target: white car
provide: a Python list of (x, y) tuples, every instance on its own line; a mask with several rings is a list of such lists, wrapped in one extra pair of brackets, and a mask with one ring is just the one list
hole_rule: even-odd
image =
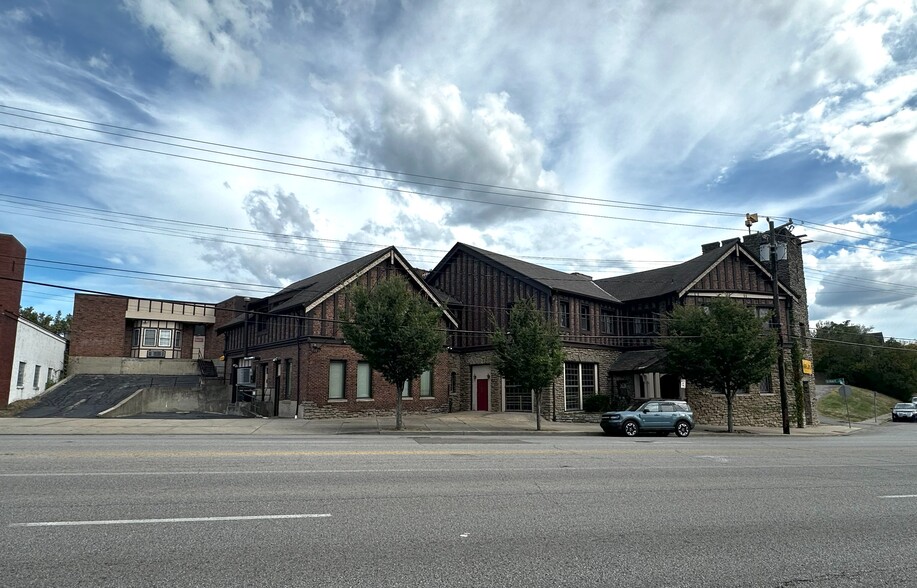
[(917, 416), (917, 406), (913, 403), (897, 403), (892, 410), (892, 421), (914, 421)]

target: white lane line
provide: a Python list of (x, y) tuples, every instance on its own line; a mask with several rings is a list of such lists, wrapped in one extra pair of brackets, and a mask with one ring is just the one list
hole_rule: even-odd
[(880, 496), (880, 498), (896, 499), (900, 499), (917, 498), (917, 494), (913, 494), (909, 495), (888, 495)]
[(284, 515), (264, 515), (242, 516), (212, 517), (178, 518), (143, 519), (105, 520), (89, 521), (62, 521), (19, 523), (12, 523), (8, 527), (39, 527), (72, 526), (111, 525), (134, 524), (175, 523), (194, 522), (233, 521), (256, 520), (284, 519), (323, 518), (330, 517), (332, 514), (288, 514)]

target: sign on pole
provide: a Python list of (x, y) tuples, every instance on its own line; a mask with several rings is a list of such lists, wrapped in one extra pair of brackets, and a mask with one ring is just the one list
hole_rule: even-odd
[(845, 403), (845, 407), (847, 415), (848, 424), (848, 428), (851, 428), (851, 424), (850, 420), (848, 399), (851, 392), (850, 387), (843, 383), (838, 390), (838, 392), (844, 399)]

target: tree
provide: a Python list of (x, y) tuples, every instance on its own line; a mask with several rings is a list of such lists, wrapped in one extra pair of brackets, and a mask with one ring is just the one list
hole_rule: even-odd
[(668, 333), (661, 343), (667, 353), (668, 371), (678, 374), (697, 385), (726, 395), (728, 432), (733, 432), (733, 402), (737, 390), (761, 381), (771, 371), (777, 355), (776, 332), (765, 327), (768, 318), (758, 318), (751, 309), (729, 298), (714, 298), (707, 307), (693, 306), (677, 306), (668, 316)]
[(21, 308), (19, 313), (21, 317), (47, 330), (59, 335), (64, 336), (69, 335), (72, 315), (70, 314), (63, 316), (60, 310), (54, 315), (37, 312), (32, 306)]
[(843, 378), (846, 383), (876, 391), (908, 401), (917, 391), (917, 345), (903, 343), (894, 339), (884, 340), (881, 333), (874, 333), (870, 327), (853, 324), (848, 320), (842, 323), (828, 322), (818, 322), (812, 343), (815, 371), (824, 374), (827, 379)]
[(396, 407), (396, 429), (403, 429), (401, 389), (405, 382), (418, 377), (425, 371), (431, 369), (437, 355), (445, 347), (445, 331), (440, 328), (441, 311), (408, 289), (406, 281), (398, 276), (381, 280), (371, 290), (358, 285), (351, 290), (352, 310), (346, 310), (343, 314), (342, 329), (346, 342), (366, 359), (371, 368), (381, 373), (384, 379), (395, 387)]
[(526, 299), (515, 304), (510, 311), (508, 332), (501, 331), (495, 323), (492, 339), (494, 350), (493, 366), (496, 372), (507, 380), (527, 391), (533, 391), (535, 395), (536, 429), (540, 431), (541, 399), (542, 390), (563, 372), (564, 355), (560, 335), (555, 324), (546, 320), (545, 315), (536, 309), (532, 300)]

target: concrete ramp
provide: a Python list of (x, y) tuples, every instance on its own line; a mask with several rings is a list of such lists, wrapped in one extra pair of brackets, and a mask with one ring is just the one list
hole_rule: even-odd
[(81, 374), (74, 376), (59, 384), (41, 396), (37, 404), (21, 412), (18, 417), (31, 418), (60, 417), (85, 418), (94, 418), (100, 413), (117, 405), (139, 390), (150, 388), (164, 389), (189, 390), (201, 387), (199, 376), (181, 375), (177, 376), (137, 375), (97, 375)]

